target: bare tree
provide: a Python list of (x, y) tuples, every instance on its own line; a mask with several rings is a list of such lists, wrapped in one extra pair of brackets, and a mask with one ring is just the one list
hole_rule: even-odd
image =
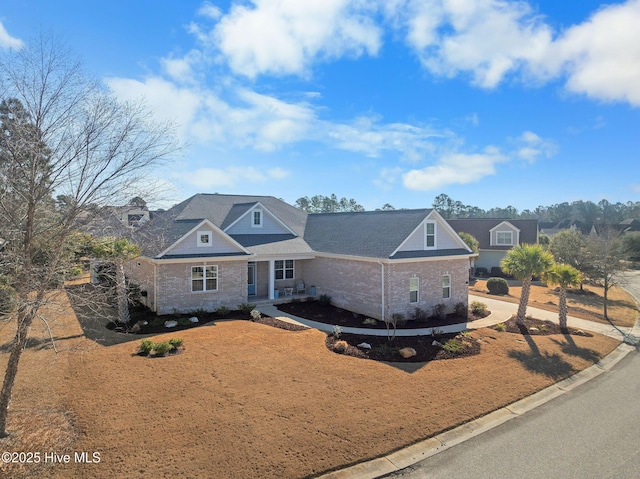
[[(0, 437), (6, 436), (7, 413), (20, 358), (26, 343), (29, 328), (47, 304), (56, 299), (53, 290), (63, 288), (63, 280), (75, 256), (73, 236), (97, 206), (116, 203), (124, 204), (127, 198), (145, 194), (134, 190), (155, 165), (178, 150), (172, 125), (155, 123), (142, 104), (120, 103), (100, 83), (85, 75), (81, 64), (60, 40), (50, 35), (42, 35), (22, 50), (6, 52), (0, 59), (0, 91), (2, 131), (0, 136), (0, 237), (4, 242), (0, 255), (0, 272), (12, 289), (11, 309), (5, 312), (17, 323), (0, 394)], [(62, 196), (65, 201), (56, 203), (53, 194)]]

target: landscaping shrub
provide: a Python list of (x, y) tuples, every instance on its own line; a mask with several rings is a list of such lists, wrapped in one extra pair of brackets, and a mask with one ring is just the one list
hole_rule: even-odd
[(261, 319), (261, 313), (257, 309), (253, 309), (250, 314), (251, 314), (251, 317), (252, 321), (256, 321), (260, 319)]
[(391, 319), (392, 317), (392, 321), (397, 325), (395, 326), (402, 326), (406, 325), (407, 321), (406, 317), (401, 313), (393, 313)]
[(175, 320), (177, 321), (179, 325), (184, 326), (189, 326), (193, 324), (188, 317), (180, 317)]
[(456, 314), (464, 318), (468, 318), (468, 309), (467, 305), (463, 302), (457, 302), (455, 306), (454, 310)]
[(325, 294), (323, 294), (319, 296), (318, 301), (320, 303), (327, 306), (331, 305), (332, 297)]
[(429, 316), (427, 312), (419, 307), (415, 307), (413, 312), (411, 313), (410, 318), (411, 320), (424, 322), (428, 320)]
[(443, 344), (442, 348), (446, 351), (452, 353), (458, 353), (464, 350), (467, 346), (465, 343), (457, 339), (453, 338), (448, 340)]
[(490, 294), (497, 295), (505, 295), (509, 293), (509, 289), (507, 281), (504, 278), (492, 277), (487, 280), (487, 287)]
[(170, 345), (174, 348), (172, 349), (177, 349), (181, 347), (183, 344), (183, 338), (170, 338), (169, 341)]
[(502, 332), (506, 331), (506, 327), (504, 323), (497, 323), (494, 327), (495, 330), (501, 332)]
[(364, 325), (374, 326), (377, 324), (377, 320), (372, 318), (366, 318), (363, 322)]
[(483, 277), (488, 275), (488, 271), (487, 268), (479, 267), (477, 268), (475, 268), (475, 272), (476, 276), (480, 276)]
[(334, 338), (339, 339), (342, 332), (342, 328), (338, 325), (334, 325), (333, 329), (333, 333)]
[(436, 304), (433, 308), (433, 316), (439, 319), (445, 319), (446, 317), (446, 305), (442, 303), (438, 303), (440, 304)]
[(223, 318), (227, 317), (229, 315), (230, 311), (230, 309), (224, 306), (221, 306), (215, 310), (215, 314), (220, 317)]
[(164, 341), (166, 342), (154, 343), (153, 347), (154, 355), (159, 356), (163, 356), (167, 354), (173, 348), (169, 341)]
[(345, 341), (337, 341), (333, 346), (333, 351), (337, 353), (345, 353), (348, 347), (348, 343)]
[(483, 317), (487, 316), (489, 312), (488, 311), (487, 306), (486, 304), (479, 301), (473, 301), (470, 305), (470, 309), (473, 314), (477, 316), (481, 316)]
[(250, 314), (252, 310), (254, 310), (256, 306), (255, 304), (246, 303), (242, 303), (237, 305), (238, 309), (241, 311), (246, 314)]
[(150, 354), (154, 347), (154, 344), (152, 340), (148, 339), (142, 339), (141, 342), (139, 349), (141, 354), (148, 355)]
[(7, 284), (0, 284), (0, 315), (7, 314), (13, 312), (16, 306), (16, 294), (14, 288)]

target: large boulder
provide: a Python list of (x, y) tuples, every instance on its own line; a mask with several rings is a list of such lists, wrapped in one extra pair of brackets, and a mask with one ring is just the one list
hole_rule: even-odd
[(404, 358), (407, 359), (417, 355), (417, 353), (415, 349), (410, 347), (406, 347), (399, 350), (399, 354)]

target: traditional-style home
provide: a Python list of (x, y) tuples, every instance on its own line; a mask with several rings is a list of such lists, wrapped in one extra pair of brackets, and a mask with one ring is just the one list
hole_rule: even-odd
[(141, 285), (147, 305), (158, 314), (199, 310), (214, 310), (222, 306), (232, 308), (241, 303), (292, 298), (296, 295), (327, 295), (339, 307), (383, 320), (394, 313), (409, 314), (416, 306), (429, 311), (437, 304), (444, 304), (448, 313), (452, 312), (458, 302), (467, 303), (467, 293), (469, 259), (473, 254), (449, 224), (434, 209), (425, 209), (319, 214), (308, 214), (274, 197), (210, 194), (198, 194), (166, 211), (152, 213), (146, 223), (133, 231), (133, 239), (143, 246), (143, 256), (130, 262), (127, 275)]

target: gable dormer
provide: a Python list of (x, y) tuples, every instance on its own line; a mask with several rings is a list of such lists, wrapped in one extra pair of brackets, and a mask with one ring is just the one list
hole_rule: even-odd
[(426, 217), (413, 231), (394, 252), (391, 256), (395, 255), (398, 252), (439, 250), (458, 249), (469, 249), (466, 245), (440, 214), (433, 210)]
[(251, 205), (238, 205), (235, 213), (239, 215), (229, 225), (224, 228), (224, 232), (230, 235), (259, 234), (295, 234), (287, 225), (260, 202), (257, 202)]
[(208, 220), (203, 220), (198, 223), (159, 255), (156, 257), (185, 256), (212, 256), (221, 255), (250, 254), (247, 250)]
[(519, 244), (520, 238), (520, 230), (508, 221), (504, 221), (490, 229), (490, 246), (511, 247)]

